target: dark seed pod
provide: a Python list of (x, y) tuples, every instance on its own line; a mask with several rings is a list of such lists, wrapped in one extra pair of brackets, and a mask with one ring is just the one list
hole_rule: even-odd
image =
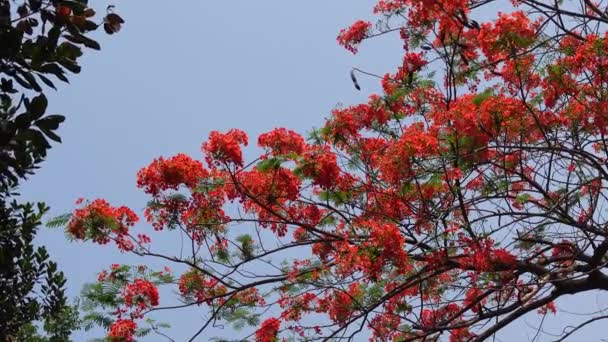
[(354, 86), (357, 90), (361, 90), (361, 89), (356, 78), (355, 73), (353, 68), (350, 73), (351, 79), (354, 85)]

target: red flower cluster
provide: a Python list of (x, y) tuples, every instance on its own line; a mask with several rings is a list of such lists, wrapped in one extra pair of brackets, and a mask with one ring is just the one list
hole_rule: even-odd
[(137, 324), (133, 320), (127, 319), (119, 319), (111, 325), (107, 336), (111, 341), (124, 342), (130, 342), (134, 340), (133, 337), (137, 328)]
[(287, 156), (290, 154), (301, 155), (306, 147), (304, 139), (294, 131), (283, 128), (278, 128), (269, 132), (261, 134), (258, 138), (258, 146), (269, 148), (272, 156)]
[(555, 314), (557, 313), (557, 308), (554, 302), (552, 301), (543, 306), (537, 310), (538, 313), (544, 315), (550, 312), (550, 313)]
[(318, 148), (316, 149), (311, 149), (305, 154), (304, 158), (305, 162), (301, 167), (302, 173), (304, 176), (312, 178), (314, 184), (327, 189), (332, 188), (340, 179), (340, 169), (337, 163), (337, 156), (326, 148)]
[(319, 312), (326, 312), (329, 317), (333, 322), (342, 323), (358, 313), (362, 309), (361, 304), (357, 300), (357, 298), (361, 298), (362, 293), (360, 285), (357, 283), (353, 283), (345, 290), (335, 290), (328, 294), (323, 298), (319, 300)]
[(401, 321), (401, 319), (398, 315), (390, 313), (385, 313), (376, 316), (370, 321), (369, 326), (372, 330), (375, 340), (380, 341), (386, 341), (399, 340), (395, 339), (395, 335), (399, 332), (398, 328)]
[(156, 159), (147, 167), (141, 169), (137, 175), (137, 186), (144, 189), (146, 193), (156, 196), (162, 191), (170, 189), (177, 190), (180, 185), (184, 185), (190, 189), (195, 188), (200, 180), (208, 175), (201, 162), (194, 160), (190, 157), (184, 154), (179, 154), (168, 159), (160, 158)]
[(138, 278), (132, 283), (127, 285), (124, 290), (123, 294), (126, 304), (131, 307), (136, 305), (138, 310), (141, 310), (159, 305), (159, 295), (158, 290), (153, 283), (144, 279)]
[(260, 328), (256, 331), (255, 336), (255, 342), (277, 342), (278, 340), (277, 336), (281, 323), (279, 319), (273, 317), (268, 319), (267, 319), (262, 323)]
[(491, 62), (506, 58), (511, 54), (516, 53), (531, 46), (536, 40), (536, 29), (539, 24), (532, 23), (527, 15), (521, 11), (517, 11), (510, 14), (500, 13), (498, 19), (493, 23), (486, 23), (482, 25), (476, 38), (482, 51)]
[(296, 176), (292, 170), (282, 167), (268, 171), (262, 171), (255, 169), (241, 173), (238, 178), (240, 186), (240, 194), (238, 195), (246, 212), (256, 214), (262, 227), (269, 227), (280, 236), (284, 236), (286, 232), (286, 225), (282, 223), (278, 222), (282, 216), (277, 214), (283, 212), (284, 206), (297, 199), (300, 193), (302, 180)]
[(316, 308), (317, 301), (317, 297), (314, 293), (306, 292), (299, 296), (291, 296), (284, 293), (281, 297), (278, 302), (281, 308), (285, 309), (282, 313), (280, 319), (287, 321), (289, 320), (294, 321), (299, 321), (302, 317), (303, 313), (311, 312), (315, 312)]
[(410, 52), (406, 53), (403, 59), (403, 64), (398, 73), (397, 79), (404, 80), (404, 76), (413, 73), (420, 71), (424, 66), (428, 64), (428, 63), (424, 58), (422, 53), (416, 53)]
[(476, 336), (476, 335), (470, 332), (468, 328), (460, 328), (456, 329), (450, 330), (450, 342), (467, 342), (471, 340), (472, 338)]
[(444, 322), (457, 318), (457, 315), (461, 310), (460, 306), (454, 303), (450, 303), (436, 310), (430, 309), (423, 309), (421, 316), (421, 324), (425, 327), (432, 328), (440, 325)]
[(83, 207), (75, 210), (67, 226), (67, 231), (73, 238), (81, 240), (91, 239), (94, 242), (101, 244), (106, 244), (112, 239), (116, 240), (120, 248), (125, 250), (125, 246), (133, 246), (123, 241), (128, 238), (127, 234), (129, 229), (138, 221), (137, 215), (127, 207), (122, 206), (117, 208), (113, 207), (106, 201), (102, 199), (96, 199)]
[(215, 166), (222, 166), (226, 164), (232, 164), (243, 167), (243, 159), (240, 145), (248, 145), (248, 137), (242, 130), (236, 129), (232, 129), (226, 133), (222, 133), (217, 131), (211, 131), (208, 141), (202, 144), (202, 149), (206, 154), (206, 160), (210, 167)]
[(337, 38), (339, 44), (345, 47), (345, 48), (353, 53), (357, 53), (357, 47), (360, 42), (367, 37), (368, 33), (371, 28), (372, 24), (368, 22), (360, 20), (351, 25), (348, 29), (342, 29), (339, 34)]
[(180, 278), (178, 284), (179, 291), (182, 296), (194, 299), (198, 303), (202, 303), (204, 302), (210, 305), (214, 301), (219, 301), (219, 297), (228, 291), (225, 286), (218, 283), (217, 279), (211, 279), (205, 276), (198, 271), (192, 270), (183, 274)]
[(467, 238), (462, 240), (469, 245), (463, 249), (465, 256), (459, 260), (463, 268), (469, 268), (480, 271), (501, 271), (514, 268), (517, 261), (517, 258), (510, 252), (504, 249), (497, 249), (493, 247), (494, 241), (489, 238), (478, 240), (471, 240)]
[(377, 14), (390, 14), (390, 13), (403, 11), (409, 0), (379, 0), (374, 9), (374, 13)]

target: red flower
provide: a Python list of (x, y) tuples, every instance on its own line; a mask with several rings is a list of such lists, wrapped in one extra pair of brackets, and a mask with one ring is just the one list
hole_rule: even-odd
[(339, 44), (345, 47), (345, 48), (353, 53), (357, 53), (357, 46), (367, 35), (372, 25), (370, 22), (359, 20), (349, 27), (349, 28), (341, 30), (337, 38)]
[(345, 290), (334, 290), (323, 299), (319, 301), (320, 304), (317, 310), (326, 312), (332, 321), (337, 323), (341, 323), (346, 321), (355, 315), (361, 308), (359, 304), (355, 302), (356, 298), (360, 298), (361, 294), (361, 286), (357, 283), (353, 283)]
[(536, 31), (537, 24), (531, 22), (527, 15), (521, 11), (517, 11), (509, 14), (499, 13), (498, 19), (493, 23), (487, 23), (482, 25), (477, 38), (482, 51), (490, 61), (495, 61), (507, 57), (512, 53), (530, 47), (535, 41), (537, 36)]
[(138, 325), (132, 320), (127, 320), (119, 319), (111, 325), (108, 334), (108, 338), (113, 341), (115, 340), (118, 341), (130, 342), (133, 341), (133, 336)]
[(238, 166), (243, 166), (243, 159), (241, 149), (239, 145), (243, 145), (247, 146), (248, 142), (248, 137), (242, 130), (236, 129), (230, 129), (227, 133), (223, 133), (216, 131), (212, 131), (207, 142), (203, 143), (202, 150), (207, 154), (206, 159), (207, 163), (211, 166), (221, 166), (225, 163), (230, 164), (234, 164)]
[(293, 153), (297, 155), (302, 154), (305, 148), (305, 141), (300, 135), (293, 131), (282, 128), (277, 128), (269, 132), (261, 134), (258, 138), (258, 145), (261, 147), (266, 147), (270, 149), (273, 156), (286, 155)]
[(376, 6), (374, 8), (374, 13), (384, 13), (388, 14), (389, 13), (398, 11), (403, 10), (405, 6), (406, 6), (408, 1), (406, 0), (380, 0)]
[(373, 330), (374, 341), (388, 341), (399, 340), (394, 338), (395, 334), (399, 333), (399, 327), (401, 320), (398, 314), (386, 313), (375, 316), (370, 322), (369, 327)]
[(128, 208), (123, 206), (119, 207), (113, 207), (106, 201), (102, 199), (97, 199), (82, 208), (76, 209), (68, 223), (66, 230), (73, 238), (81, 240), (90, 239), (97, 243), (102, 244), (109, 242), (111, 238), (124, 242), (118, 246), (127, 244), (124, 239), (128, 239), (127, 234), (129, 229), (139, 220), (136, 214)]
[(262, 171), (257, 168), (250, 171), (240, 172), (238, 179), (240, 192), (238, 195), (243, 205), (243, 209), (247, 212), (256, 213), (260, 221), (261, 227), (269, 227), (280, 236), (286, 235), (286, 225), (282, 223), (277, 223), (276, 216), (273, 212), (285, 205), (298, 199), (300, 192), (302, 180), (295, 175), (293, 171), (287, 168), (280, 167), (276, 169)]
[(72, 13), (72, 11), (70, 7), (62, 5), (58, 5), (56, 8), (56, 13), (61, 17), (69, 17)]
[(458, 329), (450, 330), (450, 342), (465, 342), (470, 341), (472, 337), (475, 337), (475, 334), (473, 334), (466, 328), (460, 328)]
[(305, 163), (302, 167), (302, 172), (304, 176), (309, 177), (313, 179), (313, 184), (318, 185), (324, 188), (330, 188), (338, 182), (340, 174), (340, 169), (337, 163), (337, 156), (327, 148), (318, 148), (307, 152), (305, 156)]
[(277, 337), (280, 326), (281, 323), (279, 319), (273, 317), (268, 319), (263, 322), (260, 328), (256, 331), (255, 336), (255, 342), (274, 342), (279, 341)]
[(224, 295), (227, 291), (226, 287), (214, 279), (209, 279), (196, 270), (192, 270), (183, 274), (180, 278), (178, 284), (179, 291), (182, 296), (192, 298), (199, 303), (206, 302), (207, 304), (211, 304), (213, 300)]
[(465, 256), (461, 260), (461, 264), (466, 268), (471, 268), (478, 271), (489, 271), (511, 269), (515, 268), (518, 259), (510, 252), (505, 249), (497, 249), (493, 247), (494, 241), (490, 237), (476, 241), (464, 239), (465, 243), (469, 243), (470, 247), (464, 248)]
[(201, 179), (208, 176), (208, 172), (204, 168), (201, 162), (194, 160), (190, 157), (184, 154), (180, 154), (168, 159), (160, 158), (156, 159), (147, 167), (141, 169), (137, 175), (137, 186), (144, 189), (146, 193), (156, 196), (159, 192), (170, 189), (176, 190), (180, 185), (184, 185), (190, 189), (195, 188)]
[(421, 322), (420, 322), (424, 329), (430, 329), (434, 327), (442, 325), (445, 322), (457, 318), (455, 315), (461, 311), (460, 305), (453, 303), (451, 303), (441, 308), (436, 310), (428, 309), (423, 309), (421, 316)]
[(100, 272), (98, 276), (98, 282), (102, 282), (105, 281), (108, 276), (107, 271), (103, 270), (105, 271)]
[(424, 66), (429, 63), (423, 58), (422, 53), (407, 53), (403, 59), (403, 64), (402, 68), (403, 72), (407, 74), (417, 72)]
[(537, 311), (539, 314), (543, 314), (544, 315), (550, 312), (550, 313), (555, 314), (557, 313), (557, 308), (554, 302), (552, 301), (539, 308)]
[(126, 286), (123, 292), (124, 297), (125, 301), (128, 306), (133, 306), (137, 305), (139, 309), (144, 309), (150, 307), (159, 305), (159, 295), (158, 290), (154, 284), (147, 280), (138, 278), (133, 281), (134, 282)]

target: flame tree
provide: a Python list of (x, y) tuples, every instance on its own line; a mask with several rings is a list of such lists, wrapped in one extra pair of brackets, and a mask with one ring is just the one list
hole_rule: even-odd
[[(241, 337), (267, 342), (290, 338), (298, 340), (351, 340), (366, 337), (379, 341), (482, 341), (529, 313), (555, 313), (559, 297), (608, 288), (607, 264), (608, 236), (604, 182), (608, 180), (606, 131), (608, 127), (608, 48), (605, 4), (592, 1), (384, 0), (373, 7), (377, 22), (358, 21), (338, 34), (338, 42), (355, 54), (364, 40), (386, 34), (398, 35), (403, 43), (403, 62), (395, 73), (378, 76), (384, 92), (369, 96), (369, 102), (334, 110), (323, 126), (307, 139), (288, 129), (278, 128), (258, 136), (259, 158), (245, 162), (240, 147), (248, 145), (248, 137), (241, 129), (212, 133), (202, 145), (202, 160), (182, 154), (157, 159), (138, 173), (137, 186), (151, 197), (143, 216), (150, 231), (136, 233), (137, 214), (125, 207), (115, 207), (101, 199), (83, 202), (66, 221), (68, 233), (76, 239), (111, 245), (143, 257), (144, 263), (160, 260), (172, 269), (155, 270), (148, 266), (114, 265), (101, 273), (98, 281), (83, 292), (92, 306), (107, 311), (88, 314), (108, 326), (108, 339), (129, 341), (151, 329), (166, 336), (155, 323), (143, 329), (144, 318), (158, 310), (183, 310), (189, 306), (208, 313), (208, 319), (193, 328), (191, 340), (201, 337), (205, 330), (222, 321), (254, 326)], [(187, 241), (168, 253), (159, 252), (168, 234), (180, 234)], [(177, 298), (159, 297), (159, 287), (172, 287)], [(491, 5), (509, 9), (504, 13), (495, 13)], [(564, 339), (581, 327), (563, 331)], [(591, 317), (583, 326), (603, 317)]]

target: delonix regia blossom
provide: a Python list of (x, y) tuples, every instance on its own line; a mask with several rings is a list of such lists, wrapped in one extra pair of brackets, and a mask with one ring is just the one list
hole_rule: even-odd
[[(504, 1), (513, 11), (478, 17), (491, 1), (461, 0), (380, 0), (373, 10), (378, 23), (360, 20), (339, 33), (338, 42), (355, 54), (365, 39), (387, 34), (398, 34), (403, 44), (403, 60), (396, 72), (380, 76), (383, 93), (371, 95), (366, 103), (333, 110), (325, 125), (306, 139), (294, 131), (280, 127), (258, 136), (259, 158), (245, 161), (242, 150), (250, 140), (242, 129), (212, 133), (202, 145), (202, 156), (159, 157), (137, 174), (137, 186), (151, 197), (143, 215), (151, 228), (137, 234), (131, 223), (137, 220), (134, 212), (95, 199), (77, 210), (67, 226), (75, 238), (103, 243), (113, 240), (120, 250), (163, 262), (175, 270), (154, 271), (150, 266), (116, 265), (85, 292), (86, 299), (109, 306), (109, 338), (130, 341), (147, 326), (144, 319), (159, 310), (199, 307), (209, 318), (193, 329), (192, 341), (217, 321), (252, 326), (240, 333), (257, 341), (357, 339), (358, 333), (377, 341), (410, 341), (419, 340), (482, 341), (528, 313), (549, 314), (559, 311), (554, 301), (563, 296), (607, 289), (608, 223), (605, 216), (608, 144), (605, 137), (608, 126), (608, 44), (605, 31), (608, 15), (594, 2), (569, 3), (534, 1)], [(169, 234), (182, 234), (188, 241), (188, 251), (161, 254), (152, 246)], [(155, 287), (174, 288), (178, 298), (159, 297)], [(579, 328), (563, 331), (564, 339)]]

